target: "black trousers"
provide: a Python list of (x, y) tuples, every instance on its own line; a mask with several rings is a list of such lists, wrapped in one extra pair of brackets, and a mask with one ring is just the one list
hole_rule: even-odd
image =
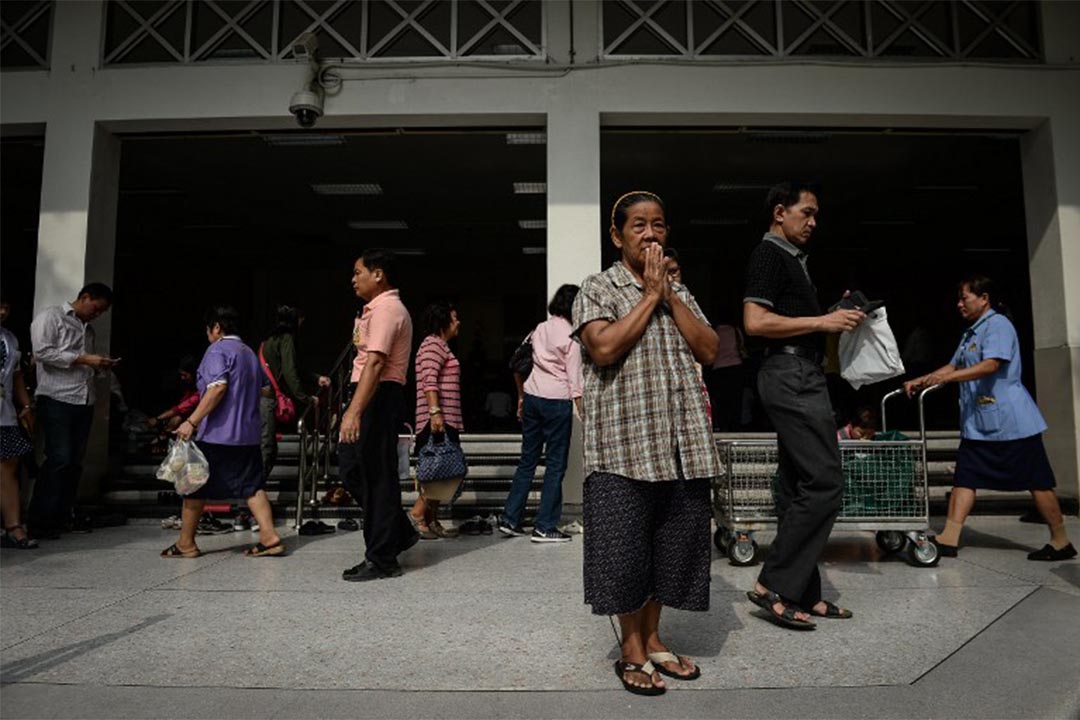
[(764, 408), (778, 435), (779, 455), (778, 532), (759, 577), (761, 584), (785, 598), (807, 608), (821, 600), (821, 579), (817, 565), (842, 504), (843, 476), (835, 425), (824, 373), (815, 363), (799, 357), (780, 354), (766, 358), (758, 376), (758, 387)]
[(393, 382), (381, 382), (362, 416), (358, 441), (354, 443), (340, 443), (338, 447), (339, 470), (345, 487), (362, 506), (364, 523), (363, 532), (366, 547), (365, 559), (379, 569), (386, 570), (398, 567), (397, 555), (415, 532), (403, 509), (398, 474), (397, 449), (398, 434), (405, 417), (403, 386)]
[(94, 407), (63, 402), (47, 396), (38, 396), (36, 400), (38, 424), (44, 437), (44, 462), (34, 485), (28, 512), (28, 523), (39, 535), (62, 530), (72, 517), (93, 417)]

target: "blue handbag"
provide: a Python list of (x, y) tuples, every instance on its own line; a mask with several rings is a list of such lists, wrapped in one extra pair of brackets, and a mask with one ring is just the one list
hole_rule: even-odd
[(436, 441), (436, 437), (433, 433), (426, 443), (419, 451), (417, 461), (417, 480), (421, 483), (462, 478), (466, 477), (468, 469), (465, 457), (461, 447), (443, 434)]

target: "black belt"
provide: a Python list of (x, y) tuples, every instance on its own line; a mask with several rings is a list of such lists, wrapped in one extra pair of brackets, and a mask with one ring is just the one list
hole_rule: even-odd
[(785, 345), (781, 346), (771, 346), (766, 348), (765, 355), (767, 357), (779, 354), (793, 355), (810, 361), (820, 365), (823, 359), (823, 355), (820, 351), (803, 346), (795, 345)]

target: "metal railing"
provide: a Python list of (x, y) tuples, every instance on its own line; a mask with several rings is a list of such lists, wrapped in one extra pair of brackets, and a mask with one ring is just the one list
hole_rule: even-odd
[(320, 480), (325, 484), (329, 481), (331, 464), (336, 443), (334, 434), (340, 420), (340, 412), (349, 383), (354, 347), (350, 342), (338, 356), (329, 375), (331, 382), (329, 388), (321, 388), (314, 401), (307, 403), (298, 420), (299, 454), (295, 528), (299, 528), (304, 522), (305, 507), (310, 508), (311, 518), (316, 516), (318, 504), (318, 487)]

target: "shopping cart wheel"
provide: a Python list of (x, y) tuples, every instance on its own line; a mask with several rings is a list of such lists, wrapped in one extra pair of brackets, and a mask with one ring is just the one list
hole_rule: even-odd
[(937, 545), (932, 541), (927, 538), (919, 542), (909, 542), (908, 547), (908, 557), (910, 562), (914, 565), (924, 567), (929, 567), (936, 566), (940, 559), (940, 555)]
[(875, 538), (876, 542), (881, 551), (887, 555), (892, 555), (902, 550), (906, 544), (907, 540), (903, 533), (896, 531), (877, 531)]
[(715, 547), (722, 553), (727, 553), (728, 549), (730, 536), (728, 530), (720, 525), (716, 530), (713, 537)]
[(727, 549), (727, 555), (731, 564), (737, 566), (748, 566), (756, 564), (758, 555), (758, 547), (757, 542), (746, 536), (739, 536), (736, 540), (729, 545)]

